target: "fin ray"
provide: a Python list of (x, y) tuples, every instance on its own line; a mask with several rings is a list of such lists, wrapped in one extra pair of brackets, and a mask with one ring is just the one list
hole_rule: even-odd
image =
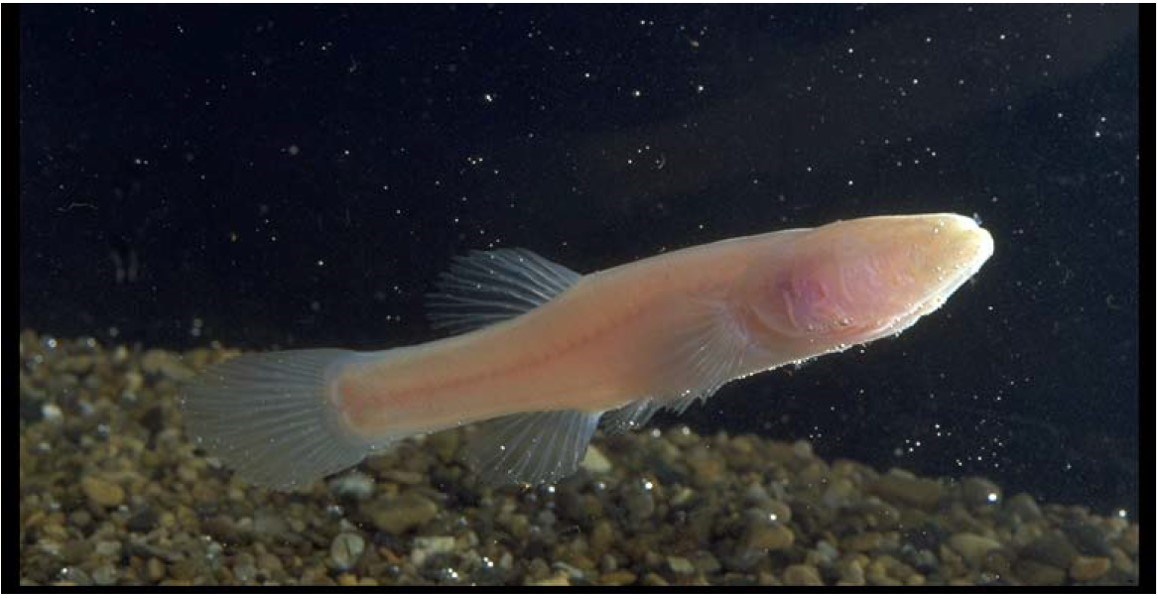
[(532, 412), (497, 418), (483, 423), (468, 446), (467, 459), (479, 473), (504, 483), (537, 484), (554, 482), (575, 472), (583, 458), (600, 419), (601, 413), (566, 410), (547, 412)]
[(650, 397), (646, 397), (635, 401), (615, 410), (607, 412), (604, 416), (602, 422), (605, 431), (610, 434), (620, 434), (643, 427), (664, 405)]
[(437, 290), (426, 295), (428, 317), (434, 327), (453, 333), (460, 333), (484, 327), (523, 314), (549, 301), (578, 281), (581, 275), (525, 249), (501, 249), (490, 251), (474, 251), (465, 256), (455, 258), (449, 270), (441, 274), (435, 284)]
[[(681, 413), (698, 400), (705, 400), (726, 383), (748, 374), (753, 364), (761, 364), (770, 362), (767, 352), (753, 342), (730, 302), (723, 298), (699, 297), (689, 299), (680, 320), (687, 324), (682, 328), (673, 326), (672, 351), (663, 368), (666, 377), (674, 391), (670, 396), (654, 398), (650, 401), (668, 410)], [(651, 417), (655, 409), (645, 415)]]
[(356, 352), (332, 349), (245, 354), (210, 368), (186, 388), (181, 399), (187, 427), (192, 437), (246, 480), (281, 490), (301, 489), (324, 476), (356, 464), (372, 449), (371, 445), (347, 432), (337, 419), (332, 403), (328, 399), (330, 374), (345, 361), (356, 356)]

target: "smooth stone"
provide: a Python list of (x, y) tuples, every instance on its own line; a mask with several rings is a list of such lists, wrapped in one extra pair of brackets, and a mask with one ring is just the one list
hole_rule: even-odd
[(1088, 582), (1096, 580), (1102, 577), (1110, 570), (1111, 562), (1109, 558), (1100, 556), (1096, 557), (1078, 555), (1071, 563), (1069, 569), (1069, 573), (1070, 577), (1079, 582)]
[(237, 557), (237, 562), (232, 569), (234, 577), (240, 582), (253, 582), (256, 578), (258, 573), (254, 558), (249, 554), (243, 554)]
[(612, 467), (611, 463), (595, 445), (590, 445), (581, 463), (581, 467), (594, 474), (605, 474), (611, 471)]
[(1111, 545), (1104, 530), (1087, 521), (1067, 524), (1062, 527), (1067, 537), (1079, 552), (1086, 555), (1108, 555)]
[(649, 572), (643, 577), (642, 584), (650, 586), (670, 586), (669, 582), (657, 573), (653, 572)]
[(118, 569), (111, 564), (103, 564), (92, 570), (91, 576), (94, 583), (98, 585), (106, 586), (115, 584), (119, 578)]
[(796, 586), (813, 586), (822, 585), (823, 582), (817, 569), (813, 566), (801, 564), (795, 564), (787, 567), (784, 571), (782, 578), (786, 584)]
[(1014, 565), (1014, 573), (1022, 583), (1037, 586), (1056, 586), (1066, 583), (1066, 571), (1057, 567), (1032, 560), (1021, 560)]
[(158, 519), (157, 513), (150, 506), (145, 506), (132, 514), (126, 522), (126, 528), (132, 532), (143, 533), (148, 533), (157, 525)]
[(790, 506), (786, 503), (782, 501), (773, 499), (768, 502), (764, 506), (773, 517), (774, 521), (778, 522), (782, 524), (786, 524), (792, 519), (792, 512)]
[(329, 481), (329, 488), (334, 495), (341, 497), (349, 498), (360, 501), (370, 498), (374, 492), (375, 482), (373, 478), (363, 472), (353, 471)]
[(884, 537), (880, 532), (870, 531), (845, 538), (840, 541), (840, 545), (845, 551), (857, 553), (868, 553), (877, 550), (882, 544)]
[(608, 551), (615, 541), (615, 531), (611, 521), (604, 519), (597, 522), (590, 534), (588, 544), (590, 549), (593, 554), (600, 555)]
[(882, 567), (884, 572), (890, 577), (899, 580), (905, 580), (917, 572), (909, 565), (899, 560), (891, 555), (886, 554), (876, 557), (873, 563), (878, 564)]
[(667, 565), (671, 572), (679, 576), (691, 576), (695, 574), (695, 568), (691, 561), (685, 558), (677, 556), (668, 556), (666, 560)]
[(1005, 503), (1005, 508), (1025, 522), (1032, 522), (1038, 520), (1042, 517), (1042, 512), (1037, 503), (1031, 495), (1024, 493), (1020, 493), (1008, 499)]
[(811, 443), (805, 440), (798, 440), (792, 444), (792, 452), (795, 457), (802, 460), (810, 459), (814, 457), (813, 449)]
[(1001, 502), (1002, 494), (1000, 487), (991, 481), (981, 477), (968, 477), (961, 482), (960, 491), (962, 500), (969, 508), (978, 508), (996, 505)]
[(972, 533), (963, 532), (952, 535), (948, 541), (949, 546), (966, 560), (972, 567), (978, 567), (983, 563), (988, 553), (1003, 548), (1002, 544), (997, 540)]
[(94, 552), (96, 555), (106, 557), (119, 557), (121, 552), (122, 545), (121, 542), (113, 540), (102, 540), (96, 542)]
[(340, 570), (348, 570), (354, 566), (364, 553), (366, 545), (364, 540), (360, 535), (350, 532), (343, 532), (334, 537), (330, 547), (330, 555), (336, 568)]
[(650, 518), (654, 514), (656, 505), (651, 481), (639, 480), (627, 484), (623, 494), (623, 501), (633, 522), (640, 523)]
[(869, 497), (864, 501), (857, 504), (852, 510), (864, 518), (866, 525), (873, 529), (879, 529), (892, 530), (897, 528), (901, 521), (901, 512), (897, 508), (874, 497)]
[(145, 571), (147, 579), (151, 582), (159, 582), (165, 577), (166, 571), (164, 562), (154, 556), (146, 562)]
[(211, 518), (204, 523), (201, 528), (202, 533), (209, 535), (214, 539), (220, 542), (230, 544), (236, 544), (241, 542), (241, 536), (237, 526), (233, 519), (228, 516), (221, 514)]
[(294, 538), (289, 523), (278, 513), (269, 509), (261, 509), (254, 514), (253, 521), (253, 530), (256, 536), (284, 540)]
[(691, 560), (697, 570), (706, 574), (713, 574), (719, 572), (722, 567), (718, 559), (708, 551), (701, 550), (692, 555)]
[(394, 535), (399, 535), (423, 526), (433, 520), (438, 514), (439, 506), (428, 498), (415, 493), (405, 493), (395, 498), (378, 500), (362, 504), (361, 511), (372, 523), (377, 528)]
[(836, 570), (840, 577), (836, 584), (852, 585), (859, 586), (866, 583), (864, 568), (857, 560), (848, 560), (840, 563)]
[[(89, 556), (93, 551), (93, 543), (86, 539), (70, 539), (62, 544), (57, 551), (48, 550), (47, 553), (58, 553), (68, 563), (79, 563)], [(52, 546), (51, 544), (40, 549), (45, 550)]]
[(852, 501), (855, 496), (856, 488), (854, 484), (849, 480), (845, 478), (834, 478), (828, 485), (821, 497), (821, 502), (827, 509), (836, 509), (848, 506)]
[(1062, 532), (1051, 530), (1044, 533), (1039, 537), (1021, 549), (1020, 556), (1040, 563), (1049, 565), (1064, 571), (1079, 554), (1077, 550)]
[(571, 586), (570, 579), (565, 575), (567, 574), (559, 572), (551, 577), (535, 581), (528, 583), (532, 586)]
[(780, 551), (792, 547), (795, 541), (795, 535), (789, 527), (773, 522), (769, 522), (763, 525), (750, 526), (745, 535), (744, 543), (747, 548), (758, 551)]
[(188, 380), (194, 376), (194, 371), (182, 363), (178, 357), (166, 351), (154, 349), (145, 352), (142, 356), (140, 362), (142, 371), (149, 374), (160, 375), (178, 381)]
[(126, 495), (122, 487), (117, 484), (92, 475), (82, 478), (81, 483), (81, 487), (88, 499), (103, 507), (109, 508), (118, 506), (124, 503)]
[(687, 462), (694, 475), (693, 484), (699, 488), (707, 488), (719, 484), (726, 474), (726, 469), (723, 461), (720, 456), (702, 446), (698, 446), (690, 450)]
[(637, 580), (637, 576), (632, 572), (624, 570), (617, 570), (600, 576), (597, 582), (600, 584), (617, 586), (633, 584)]
[(945, 492), (943, 485), (936, 481), (917, 478), (907, 473), (903, 474), (895, 470), (867, 484), (866, 490), (886, 501), (900, 503), (920, 508), (928, 511), (934, 509), (940, 502)]
[(454, 429), (433, 434), (427, 437), (426, 444), (438, 458), (444, 464), (452, 461), (457, 453), (461, 445), (462, 437), (461, 431)]
[(430, 556), (450, 553), (454, 551), (455, 547), (455, 538), (451, 536), (433, 536), (429, 537), (415, 537), (413, 544), (413, 548), (411, 552), (411, 561), (417, 566), (421, 567)]

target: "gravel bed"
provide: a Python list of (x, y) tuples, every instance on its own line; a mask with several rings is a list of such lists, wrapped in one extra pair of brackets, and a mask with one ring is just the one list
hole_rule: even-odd
[(20, 583), (27, 585), (174, 585), (243, 584), (718, 585), (987, 585), (1138, 584), (1139, 525), (1124, 518), (1094, 514), (1082, 506), (1043, 505), (1026, 493), (1009, 496), (986, 478), (928, 479), (897, 469), (882, 473), (853, 460), (818, 458), (807, 441), (784, 443), (747, 435), (699, 436), (683, 427), (597, 437), (579, 473), (551, 487), (488, 487), (463, 465), (459, 452), (469, 428), (413, 439), (301, 493), (276, 493), (241, 482), (187, 439), (176, 399), (181, 385), (202, 367), (236, 353), (213, 347), (179, 354), (157, 349), (104, 347), (92, 339), (62, 340), (24, 331), (20, 338)]

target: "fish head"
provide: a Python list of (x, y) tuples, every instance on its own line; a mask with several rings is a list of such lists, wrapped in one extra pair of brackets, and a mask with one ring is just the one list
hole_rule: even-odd
[(839, 222), (809, 230), (798, 230), (788, 243), (779, 243), (766, 259), (755, 265), (746, 285), (749, 307), (758, 325), (776, 345), (797, 344), (824, 353), (901, 332), (923, 315), (933, 311), (978, 270), (993, 252), (993, 238), (972, 219), (954, 214), (873, 217)]

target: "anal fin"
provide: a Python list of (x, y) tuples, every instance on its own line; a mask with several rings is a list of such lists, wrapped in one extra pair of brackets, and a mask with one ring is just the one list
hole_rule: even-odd
[(661, 403), (648, 396), (630, 403), (620, 408), (606, 413), (601, 421), (605, 432), (611, 434), (619, 434), (638, 429), (645, 425), (655, 413), (665, 406)]

